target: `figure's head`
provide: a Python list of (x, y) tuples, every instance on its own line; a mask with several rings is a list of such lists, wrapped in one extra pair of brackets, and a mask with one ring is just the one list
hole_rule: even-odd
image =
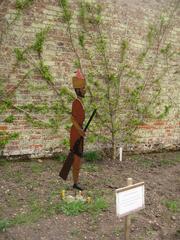
[(86, 92), (86, 82), (84, 77), (83, 74), (82, 74), (80, 69), (79, 68), (76, 72), (76, 75), (72, 78), (73, 88), (74, 88), (77, 95), (77, 96), (82, 97), (84, 97)]
[(82, 88), (75, 88), (76, 95), (79, 97), (84, 98), (86, 93), (86, 88), (84, 87)]

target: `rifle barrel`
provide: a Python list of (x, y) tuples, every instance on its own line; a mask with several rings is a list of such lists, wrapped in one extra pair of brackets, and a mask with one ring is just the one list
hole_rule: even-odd
[(97, 110), (98, 109), (94, 109), (94, 110), (89, 120), (84, 129), (84, 131), (86, 131), (89, 125)]

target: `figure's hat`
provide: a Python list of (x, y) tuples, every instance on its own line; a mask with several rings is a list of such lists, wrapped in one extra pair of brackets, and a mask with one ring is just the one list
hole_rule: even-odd
[(85, 79), (85, 78), (82, 73), (80, 69), (77, 69), (76, 74), (72, 79), (73, 86), (74, 90), (76, 88), (84, 88), (86, 84)]
[(79, 79), (85, 79), (80, 69), (77, 69), (76, 73), (76, 77)]

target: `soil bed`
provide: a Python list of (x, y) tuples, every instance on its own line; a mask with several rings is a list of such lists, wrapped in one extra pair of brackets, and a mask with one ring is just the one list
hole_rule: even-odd
[(82, 195), (91, 197), (92, 202), (89, 206), (83, 205), (72, 209), (72, 206), (65, 206), (60, 197), (61, 190), (65, 188), (66, 194), (74, 195), (72, 188), (72, 176), (64, 183), (58, 176), (58, 172), (62, 165), (62, 162), (53, 160), (38, 160), (19, 162), (6, 161), (0, 160), (0, 174), (1, 178), (0, 195), (0, 240), (7, 240), (85, 240), (116, 240), (123, 239), (124, 223), (124, 219), (117, 219), (115, 211), (115, 189), (126, 186), (126, 178), (132, 177), (134, 183), (145, 181), (145, 209), (138, 212), (132, 215), (131, 234), (131, 240), (176, 240), (180, 239), (180, 156), (180, 152), (125, 156), (123, 162), (113, 162), (109, 158), (103, 161), (89, 162), (84, 162), (81, 172), (81, 182), (85, 189)]

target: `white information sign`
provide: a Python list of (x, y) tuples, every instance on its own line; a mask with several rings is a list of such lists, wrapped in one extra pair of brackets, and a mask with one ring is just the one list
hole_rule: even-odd
[(116, 190), (116, 213), (118, 217), (123, 217), (128, 215), (132, 213), (140, 210), (144, 208), (145, 207), (144, 190), (144, 182), (139, 183), (135, 184), (122, 188)]

